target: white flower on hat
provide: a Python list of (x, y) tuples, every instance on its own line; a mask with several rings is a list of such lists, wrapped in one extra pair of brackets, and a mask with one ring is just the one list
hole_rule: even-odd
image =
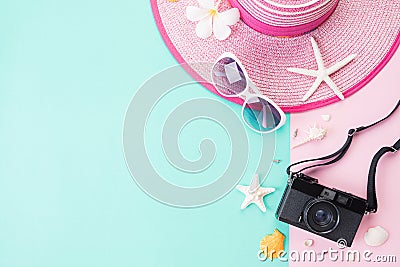
[(188, 6), (186, 9), (186, 15), (189, 20), (194, 22), (198, 22), (196, 28), (196, 33), (198, 37), (203, 38), (209, 38), (214, 32), (214, 36), (219, 40), (224, 40), (230, 36), (231, 32), (230, 26), (236, 24), (240, 18), (240, 14), (238, 8), (232, 8), (220, 13), (218, 9), (221, 0), (219, 0), (214, 6), (214, 0), (198, 0), (200, 7), (192, 6)]

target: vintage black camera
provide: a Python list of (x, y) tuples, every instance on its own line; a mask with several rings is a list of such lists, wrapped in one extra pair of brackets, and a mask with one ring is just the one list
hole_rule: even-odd
[(318, 180), (302, 173), (298, 173), (290, 176), (286, 188), (277, 210), (276, 215), (279, 220), (337, 242), (340, 239), (344, 239), (350, 248), (360, 223), (367, 208), (367, 201), (357, 196), (318, 184)]

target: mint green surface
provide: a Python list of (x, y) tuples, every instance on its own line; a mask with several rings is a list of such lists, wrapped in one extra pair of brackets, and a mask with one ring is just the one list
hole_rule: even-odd
[[(259, 262), (257, 254), (260, 239), (277, 227), (288, 237), (288, 227), (275, 219), (273, 214), (285, 183), (284, 169), (289, 161), (289, 122), (278, 133), (276, 157), (282, 163), (273, 165), (270, 175), (264, 185), (276, 187), (277, 191), (265, 198), (269, 212), (263, 215), (254, 204), (242, 212), (239, 208), (244, 196), (235, 190), (216, 203), (198, 209), (179, 209), (163, 205), (149, 197), (139, 189), (130, 176), (125, 164), (122, 149), (122, 126), (125, 110), (136, 89), (152, 75), (176, 63), (159, 36), (147, 1), (57, 1), (43, 0), (33, 1), (1, 0), (0, 5), (0, 206), (0, 267), (25, 266), (51, 267), (64, 266), (163, 266), (171, 267), (190, 266), (286, 266), (287, 263)], [(200, 86), (196, 86), (192, 96), (217, 98)], [(190, 138), (183, 138), (181, 144), (184, 155), (189, 158), (197, 156), (185, 146), (190, 144)], [(194, 125), (185, 130), (184, 136), (196, 136), (199, 129)], [(200, 181), (190, 182), (174, 177), (174, 182), (198, 186)], [(177, 93), (175, 101), (185, 101), (189, 95)], [(161, 158), (154, 157), (154, 164), (163, 172)], [(248, 184), (253, 174), (248, 173), (241, 183)], [(239, 115), (240, 108), (226, 101), (221, 101), (237, 110)], [(199, 184), (212, 182), (211, 176)], [(212, 132), (219, 131), (218, 127), (210, 126)], [(222, 159), (218, 164), (222, 167), (226, 163)]]

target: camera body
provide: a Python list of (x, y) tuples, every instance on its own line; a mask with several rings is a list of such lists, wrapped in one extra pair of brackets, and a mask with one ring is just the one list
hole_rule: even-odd
[(364, 214), (367, 208), (367, 200), (342, 191), (320, 185), (316, 179), (301, 173), (290, 175), (286, 188), (276, 212), (276, 216), (279, 220), (329, 239), (336, 242), (340, 239), (345, 239), (347, 247), (351, 246)]

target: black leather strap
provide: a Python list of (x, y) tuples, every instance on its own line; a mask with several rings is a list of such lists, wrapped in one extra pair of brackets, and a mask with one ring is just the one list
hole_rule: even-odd
[[(286, 170), (287, 174), (291, 175), (296, 174), (308, 169), (332, 164), (340, 160), (346, 153), (350, 146), (355, 135), (356, 134), (376, 125), (382, 122), (388, 118), (399, 108), (400, 104), (400, 100), (399, 99), (395, 107), (388, 115), (381, 119), (371, 124), (366, 126), (362, 126), (352, 129), (348, 130), (348, 136), (345, 143), (340, 149), (333, 153), (319, 158), (304, 160), (294, 163), (288, 166)], [(374, 209), (374, 203), (376, 203), (375, 188), (375, 179), (376, 165), (375, 170), (372, 177), (369, 176), (368, 187), (368, 206), (372, 205), (370, 212), (376, 212), (376, 206)], [(323, 161), (320, 163), (316, 164), (305, 167), (297, 171), (291, 171), (291, 167), (301, 164), (316, 161)], [(393, 152), (399, 150), (397, 147), (400, 146), (400, 140), (394, 146), (388, 148)], [(376, 164), (379, 159), (382, 155), (377, 157)]]
[(377, 167), (379, 161), (382, 156), (389, 152), (397, 152), (400, 148), (400, 138), (393, 146), (389, 147), (382, 147), (374, 156), (371, 163), (368, 176), (367, 195), (367, 211), (373, 213), (377, 212), (377, 207), (378, 207), (376, 194), (375, 179)]

